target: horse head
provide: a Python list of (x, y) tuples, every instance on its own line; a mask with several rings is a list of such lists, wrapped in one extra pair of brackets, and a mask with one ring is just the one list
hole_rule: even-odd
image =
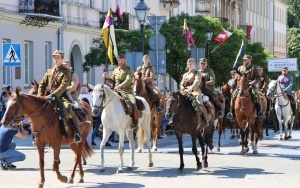
[(266, 97), (269, 99), (273, 99), (275, 95), (276, 91), (277, 83), (277, 81), (274, 80), (270, 81), (270, 82), (268, 86), (268, 89), (266, 93)]
[(33, 95), (37, 95), (38, 94), (39, 82), (38, 84), (36, 80), (33, 81), (29, 81), (31, 82), (31, 88), (28, 93), (28, 94)]
[(142, 77), (138, 76), (134, 78), (133, 82), (133, 86), (134, 94), (137, 96), (144, 96), (145, 94), (145, 82), (140, 78)]
[(243, 97), (245, 93), (245, 92), (249, 91), (249, 90), (251, 86), (248, 81), (247, 77), (247, 73), (245, 72), (243, 72), (239, 75), (238, 80), (237, 86), (239, 91), (238, 94), (241, 97)]
[(96, 117), (98, 117), (103, 109), (104, 102), (106, 97), (105, 88), (106, 86), (103, 84), (99, 84), (95, 86), (92, 93), (93, 98), (92, 115)]
[(230, 92), (231, 87), (230, 86), (227, 82), (226, 84), (224, 84), (221, 88), (221, 93), (226, 97), (230, 96), (231, 95)]
[(17, 88), (16, 91), (13, 93), (9, 91), (7, 92), (9, 99), (7, 102), (6, 110), (4, 115), (1, 121), (1, 124), (5, 127), (14, 127), (19, 126), (22, 124), (24, 112), (21, 110), (21, 106), (23, 105), (22, 101), (22, 97), (20, 92)]

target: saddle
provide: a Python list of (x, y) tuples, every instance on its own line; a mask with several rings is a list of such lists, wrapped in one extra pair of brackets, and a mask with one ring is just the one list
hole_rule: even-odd
[(221, 92), (217, 91), (215, 91), (216, 94), (220, 102), (220, 103), (224, 103), (225, 102), (225, 98), (223, 94)]
[[(132, 102), (128, 99), (126, 95), (125, 95), (120, 92), (116, 92), (119, 94), (121, 103), (123, 107), (124, 112), (128, 115), (132, 115), (133, 111), (133, 106)], [(145, 107), (143, 103), (142, 100), (141, 100), (137, 98), (135, 98), (136, 100), (137, 109), (140, 111), (142, 111), (146, 108)]]

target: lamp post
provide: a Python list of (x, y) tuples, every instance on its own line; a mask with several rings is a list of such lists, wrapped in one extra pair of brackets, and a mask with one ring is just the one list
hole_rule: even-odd
[(144, 55), (144, 25), (146, 21), (147, 16), (150, 8), (145, 4), (147, 3), (144, 3), (144, 0), (140, 0), (140, 1), (134, 9), (135, 9), (138, 21), (139, 21), (141, 29), (141, 50)]
[(209, 51), (209, 44), (210, 44), (213, 32), (212, 30), (211, 32), (210, 28), (206, 33), (206, 37), (207, 41), (206, 42), (206, 48), (205, 52), (207, 53), (205, 53), (205, 57), (208, 61)]

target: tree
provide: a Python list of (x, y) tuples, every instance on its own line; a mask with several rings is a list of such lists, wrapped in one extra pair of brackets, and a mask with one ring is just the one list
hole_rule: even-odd
[(287, 4), (289, 5), (288, 12), (288, 27), (291, 28), (295, 27), (298, 28), (300, 27), (300, 0), (286, 0)]

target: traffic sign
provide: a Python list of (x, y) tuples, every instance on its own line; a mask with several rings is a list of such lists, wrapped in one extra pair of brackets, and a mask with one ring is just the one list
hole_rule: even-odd
[(155, 72), (159, 74), (165, 74), (167, 73), (166, 68), (166, 50), (159, 50), (157, 55), (156, 52), (157, 51), (150, 51), (148, 52), (150, 57), (151, 63), (151, 65), (155, 68)]
[[(151, 36), (149, 40), (149, 47), (150, 45), (151, 49), (155, 50), (156, 49), (161, 50), (165, 47), (166, 43), (165, 37), (164, 36), (160, 34), (156, 35), (155, 34)], [(157, 39), (156, 41), (156, 37), (157, 35)], [(157, 44), (156, 46), (156, 42), (157, 40)]]
[(20, 48), (20, 44), (17, 44), (3, 43), (2, 47), (3, 47), (2, 55), (3, 57), (3, 66), (21, 66), (21, 57)]
[(152, 27), (155, 33), (159, 31), (166, 19), (166, 16), (149, 16), (147, 17), (151, 27)]
[(143, 52), (127, 52), (125, 53), (126, 59), (126, 64), (130, 67), (135, 71), (137, 68), (139, 66), (143, 64), (142, 60), (143, 58)]

